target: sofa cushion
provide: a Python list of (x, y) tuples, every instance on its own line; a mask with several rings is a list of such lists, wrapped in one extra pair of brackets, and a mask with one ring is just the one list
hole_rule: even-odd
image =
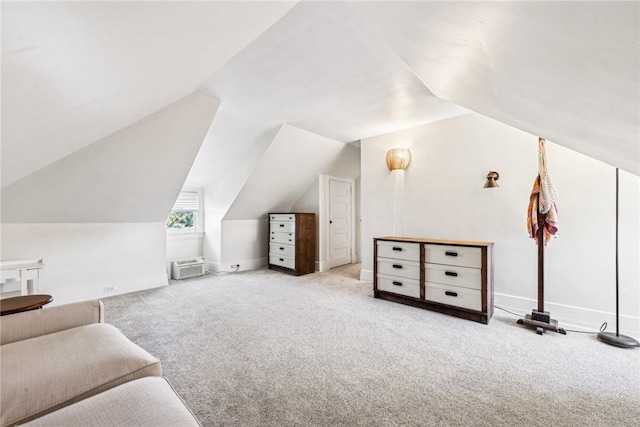
[(161, 377), (149, 377), (132, 381), (53, 412), (24, 425), (31, 427), (88, 427), (92, 426), (99, 427), (107, 426), (118, 427), (173, 427), (177, 426), (184, 427), (200, 425), (192, 414), (165, 379)]
[(158, 360), (129, 340), (117, 329), (109, 324), (97, 323), (70, 329), (55, 333), (0, 346), (0, 404), (2, 408), (0, 412), (0, 425), (5, 426), (27, 421), (118, 385), (139, 378), (149, 376), (160, 376), (162, 371)]
[(3, 345), (65, 330), (89, 324), (104, 322), (104, 306), (100, 300), (91, 300), (54, 306), (46, 306), (42, 309), (28, 311), (0, 317), (0, 345)]

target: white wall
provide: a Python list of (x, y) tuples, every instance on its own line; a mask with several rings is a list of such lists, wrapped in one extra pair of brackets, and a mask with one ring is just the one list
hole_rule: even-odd
[(205, 221), (205, 234), (203, 242), (203, 252), (207, 265), (207, 271), (219, 271), (222, 266), (221, 259), (222, 220), (266, 151), (281, 126), (270, 127), (265, 123), (222, 105), (216, 116), (206, 137), (204, 145), (186, 182), (199, 184), (207, 179), (211, 179), (204, 189)]
[[(317, 189), (311, 187), (318, 182), (318, 174), (331, 172), (351, 178), (359, 176), (359, 150), (352, 145), (320, 136), (287, 124), (281, 126), (278, 132), (266, 147), (261, 143), (255, 144), (242, 161), (241, 170), (232, 172), (237, 178), (232, 187), (226, 188), (217, 182), (205, 187), (205, 229), (204, 254), (209, 271), (227, 271), (232, 264), (241, 264), (240, 270), (260, 267), (267, 264), (268, 247), (267, 213), (276, 211), (291, 212), (300, 200), (300, 208), (309, 212), (318, 212)], [(229, 208), (228, 201), (235, 195), (229, 188), (236, 189), (235, 198)], [(246, 166), (256, 165), (251, 171)]]
[(186, 233), (184, 234), (175, 234), (173, 235), (167, 234), (166, 241), (166, 260), (168, 261), (194, 257), (203, 256), (203, 245), (204, 233)]
[(254, 219), (266, 216), (267, 212), (289, 210), (317, 178), (319, 174), (341, 161), (341, 155), (348, 145), (342, 142), (327, 138), (290, 125), (284, 124), (275, 136), (248, 178), (235, 200), (225, 215), (225, 219)]
[(194, 93), (135, 123), (86, 147), (59, 161), (9, 186), (2, 189), (2, 223), (67, 223), (148, 222), (165, 221), (182, 187), (219, 105), (219, 100), (199, 93)]
[[(167, 279), (165, 268), (165, 227), (163, 223), (73, 224), (6, 224), (2, 226), (1, 242), (3, 259), (43, 259), (46, 265), (42, 272), (39, 292), (53, 295), (55, 304), (108, 296), (166, 285)], [(105, 292), (105, 287), (112, 287), (113, 291)]]
[[(363, 279), (372, 280), (372, 238), (394, 234), (394, 202), (399, 206), (395, 221), (396, 235), (496, 242), (494, 251), (496, 305), (525, 313), (535, 307), (537, 299), (537, 248), (526, 232), (526, 212), (530, 191), (537, 172), (537, 137), (484, 117), (474, 114), (433, 123), (362, 141)], [(610, 328), (614, 325), (615, 297), (615, 168), (552, 143), (547, 143), (547, 151), (550, 174), (559, 193), (558, 207), (560, 222), (559, 237), (546, 246), (545, 307), (557, 320), (596, 329), (606, 320)], [(638, 176), (621, 172), (620, 196), (622, 209), (620, 219), (620, 239), (621, 328), (636, 334), (640, 328), (640, 277), (638, 269), (640, 238), (638, 201), (640, 186)], [(401, 200), (394, 200), (394, 192), (398, 179), (385, 167), (385, 154), (388, 149), (401, 146), (410, 147), (414, 159), (403, 175), (404, 185), (398, 188)], [(499, 188), (483, 190), (486, 174), (492, 170), (500, 172)]]
[(238, 271), (255, 269), (267, 265), (268, 229), (268, 222), (266, 218), (261, 219), (249, 220), (226, 220), (222, 221), (222, 227), (221, 244), (223, 249), (221, 258), (219, 271), (234, 271), (236, 267), (231, 267), (239, 264)]
[(45, 258), (45, 289), (58, 303), (105, 296), (104, 287), (114, 287), (108, 295), (167, 285), (166, 265), (167, 255), (165, 222), (219, 105), (218, 99), (195, 93), (9, 186), (2, 189), (2, 215), (1, 260)]
[[(335, 161), (324, 169), (322, 173), (299, 199), (292, 206), (291, 211), (298, 212), (311, 212), (316, 214), (316, 270), (325, 272), (327, 259), (326, 243), (329, 219), (325, 213), (326, 205), (326, 181), (328, 176), (357, 180), (360, 176), (360, 149), (352, 144), (345, 144)], [(361, 260), (359, 243), (360, 227), (360, 203), (359, 182), (356, 182), (353, 189), (355, 195), (354, 214), (355, 219), (354, 230), (356, 244), (354, 248), (354, 262)]]
[(203, 251), (204, 232), (199, 233), (171, 234), (166, 234), (166, 271), (167, 277), (171, 277), (172, 261), (189, 259), (197, 257), (203, 257)]

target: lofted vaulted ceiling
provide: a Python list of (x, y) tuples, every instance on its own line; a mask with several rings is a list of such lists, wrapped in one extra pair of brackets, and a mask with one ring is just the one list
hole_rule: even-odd
[(639, 27), (639, 2), (255, 2), (215, 2), (2, 2), (2, 184), (3, 188), (161, 109), (196, 90), (220, 99), (222, 116), (216, 116), (186, 183), (202, 187), (235, 168), (247, 151), (284, 122), (336, 140), (346, 142), (473, 111), (483, 114), (633, 173), (640, 174), (639, 122)]
[[(199, 90), (220, 98), (224, 103), (273, 124), (289, 123), (333, 139), (351, 141), (474, 111), (636, 174), (640, 174), (639, 8), (637, 2), (366, 2), (300, 3), (211, 77)], [(189, 178), (199, 185), (212, 158), (199, 157)], [(222, 151), (211, 150), (210, 154), (223, 155)]]
[(127, 2), (96, 1), (86, 2), (12, 2), (2, 1), (2, 188), (68, 155), (136, 122), (192, 93), (218, 69), (286, 13), (296, 3), (292, 2)]
[(373, 30), (375, 36), (392, 48), (414, 73), (439, 97), (513, 126), (638, 175), (640, 171), (640, 13), (639, 2), (595, 1), (512, 1), (508, 2), (363, 2), (352, 5)]

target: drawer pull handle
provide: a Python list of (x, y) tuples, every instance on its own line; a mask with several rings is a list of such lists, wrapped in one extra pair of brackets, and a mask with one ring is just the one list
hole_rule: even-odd
[(278, 249), (283, 251), (284, 249), (284, 247), (281, 247)]
[(397, 264), (393, 264), (393, 268), (397, 269), (401, 269), (404, 267), (401, 265)]
[(291, 240), (293, 239), (289, 239), (289, 242), (293, 241)]
[(283, 224), (278, 225), (281, 227), (282, 227), (286, 226)]
[(445, 271), (445, 275), (450, 276), (456, 277), (458, 276), (457, 272), (447, 271)]
[(279, 261), (283, 262), (285, 260), (283, 258), (279, 258)]
[(446, 250), (445, 255), (450, 256), (452, 256), (457, 257), (459, 253), (451, 251), (447, 251)]
[(455, 292), (447, 291), (445, 291), (445, 295), (450, 296), (456, 297), (459, 295)]
[(391, 283), (396, 286), (401, 286), (403, 285), (402, 282), (394, 281)]
[(392, 250), (395, 251), (401, 251), (404, 249), (401, 247), (394, 247), (396, 246), (392, 247)]

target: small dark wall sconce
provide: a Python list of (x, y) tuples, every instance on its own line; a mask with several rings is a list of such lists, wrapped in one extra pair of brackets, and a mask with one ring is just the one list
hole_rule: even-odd
[(496, 171), (493, 171), (489, 172), (486, 178), (486, 181), (483, 187), (484, 188), (494, 188), (499, 187), (497, 180), (499, 179), (499, 175)]

